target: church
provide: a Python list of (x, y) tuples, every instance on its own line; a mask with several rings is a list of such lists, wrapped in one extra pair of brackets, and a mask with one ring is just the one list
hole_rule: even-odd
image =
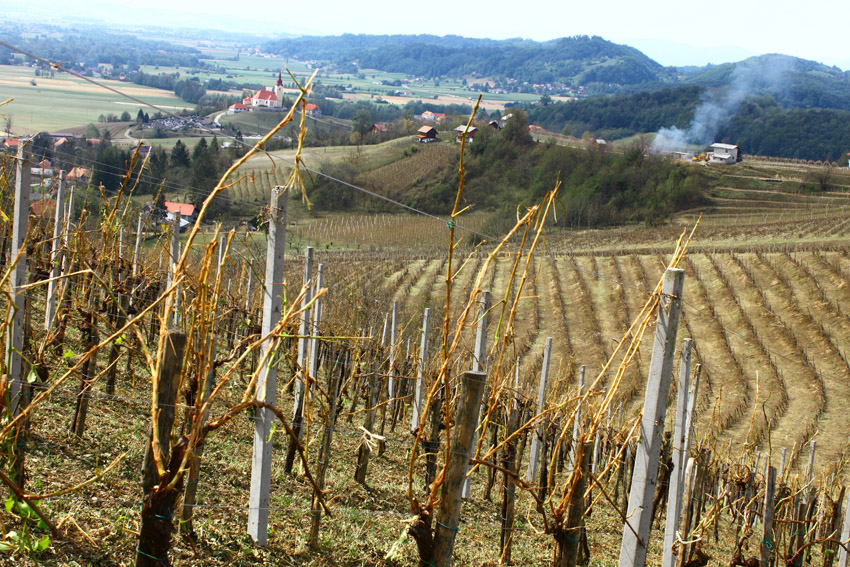
[(283, 106), (284, 92), (281, 73), (280, 72), (277, 81), (273, 88), (265, 88), (256, 92), (253, 96), (243, 98), (243, 104), (250, 107), (280, 108)]

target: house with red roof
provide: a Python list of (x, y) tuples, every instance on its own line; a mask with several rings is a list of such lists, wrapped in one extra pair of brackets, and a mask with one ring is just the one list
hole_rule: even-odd
[(427, 110), (420, 115), (420, 119), (424, 121), (440, 122), (446, 118), (446, 113), (437, 113)]
[(318, 105), (310, 103), (306, 103), (305, 110), (306, 116), (313, 118), (320, 118), (322, 115), (320, 107)]
[(229, 106), (227, 112), (229, 115), (235, 114), (240, 112), (244, 112), (249, 110), (249, 105), (242, 103), (236, 103)]

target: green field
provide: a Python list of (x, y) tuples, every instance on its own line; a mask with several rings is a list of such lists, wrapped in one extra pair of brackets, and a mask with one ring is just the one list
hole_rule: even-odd
[[(0, 65), (0, 99), (13, 98), (12, 102), (3, 108), (3, 113), (12, 116), (12, 129), (15, 134), (36, 133), (40, 131), (51, 131), (96, 122), (101, 114), (113, 113), (119, 115), (125, 111), (134, 116), (142, 106), (101, 87), (64, 73), (56, 73), (55, 78), (35, 77), (32, 68), (21, 66), (10, 66)], [(97, 81), (167, 110), (178, 111), (192, 106), (167, 91), (104, 79), (97, 79)], [(151, 113), (151, 108), (145, 108), (146, 112)], [(35, 80), (35, 87), (30, 83)]]

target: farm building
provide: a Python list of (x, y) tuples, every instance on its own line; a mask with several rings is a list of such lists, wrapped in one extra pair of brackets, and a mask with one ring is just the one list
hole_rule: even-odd
[(422, 126), (417, 132), (416, 136), (417, 136), (419, 142), (424, 143), (435, 141), (437, 140), (437, 131), (434, 127), (428, 126)]
[(248, 111), (249, 107), (245, 104), (241, 103), (235, 103), (228, 107), (227, 113), (231, 115), (236, 113)]
[(426, 110), (419, 116), (422, 121), (440, 122), (446, 118), (446, 115), (443, 113), (436, 113), (429, 110)]
[(320, 107), (315, 104), (309, 103), (305, 105), (306, 116), (313, 118), (320, 118), (322, 115)]
[(709, 155), (709, 162), (713, 163), (730, 164), (735, 163), (738, 159), (738, 147), (734, 145), (719, 143), (715, 143), (711, 145), (714, 151)]
[[(466, 125), (461, 125), (455, 128), (456, 134), (456, 140), (459, 144), (462, 141), (464, 132), (466, 129)], [(467, 133), (466, 140), (467, 143), (472, 143), (474, 138), (478, 131), (476, 127), (470, 127)]]
[(371, 134), (386, 133), (390, 131), (390, 125), (385, 123), (375, 123), (370, 127), (369, 131)]
[(91, 174), (91, 170), (86, 168), (78, 167), (73, 167), (70, 171), (66, 176), (66, 181), (71, 181), (86, 182), (90, 178)]

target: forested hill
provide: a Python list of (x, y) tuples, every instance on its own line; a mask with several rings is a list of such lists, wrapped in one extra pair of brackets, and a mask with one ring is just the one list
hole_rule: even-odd
[(513, 79), (522, 82), (560, 84), (576, 87), (582, 85), (611, 85), (614, 89), (624, 85), (666, 82), (675, 78), (672, 72), (634, 48), (613, 43), (600, 37), (577, 36), (542, 42), (519, 39), (498, 40), (467, 38), (457, 36), (409, 35), (346, 35), (330, 37), (306, 36), (277, 40), (266, 45), (263, 49), (277, 54), (305, 59), (316, 59), (341, 64), (355, 63), (361, 68), (369, 68), (424, 77), (479, 77)]

